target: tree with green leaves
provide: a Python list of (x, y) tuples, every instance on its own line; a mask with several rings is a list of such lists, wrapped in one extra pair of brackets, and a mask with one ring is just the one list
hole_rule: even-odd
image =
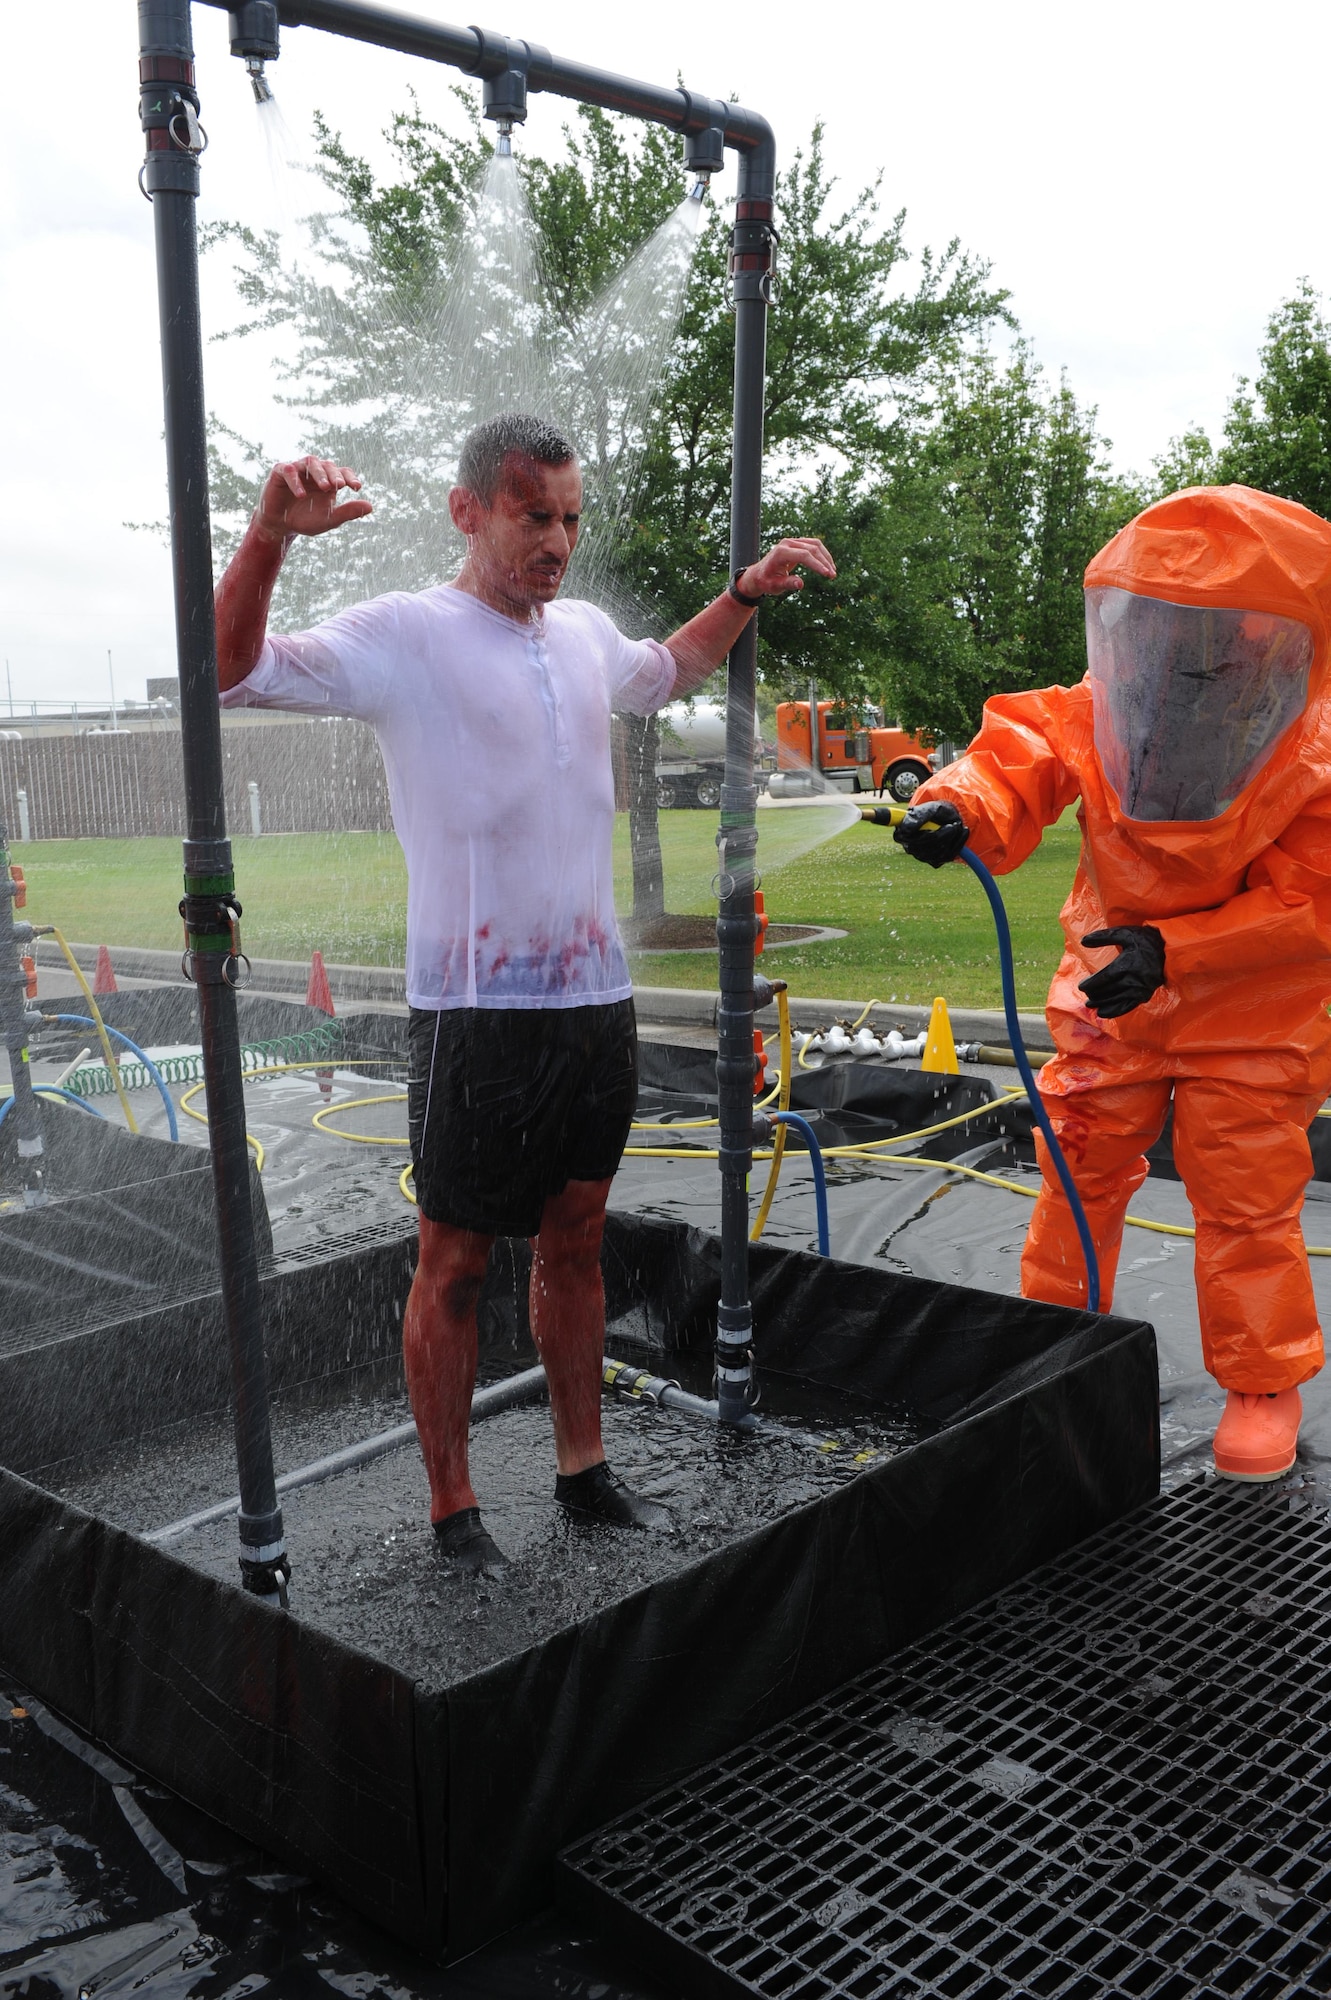
[(1293, 500), (1324, 517), (1331, 517), (1331, 325), (1319, 294), (1305, 277), (1292, 297), (1280, 303), (1269, 319), (1255, 383), (1240, 376), (1227, 412), (1222, 438), (1216, 447), (1198, 426), (1177, 439), (1155, 464), (1158, 495), (1199, 484), (1240, 483)]
[[(380, 177), (324, 125), (317, 132), (317, 172), (332, 206), (309, 223), (316, 270), (286, 264), (278, 237), (230, 226), (216, 236), (240, 251), (239, 282), (251, 315), (236, 332), (283, 333), (281, 375), (305, 422), (308, 444), (365, 472), (381, 525), (359, 537), (356, 556), (316, 547), (283, 574), (278, 615), (303, 622), (386, 582), (418, 588), (441, 570), (446, 473), (469, 412), (446, 395), (429, 404), (421, 353), (438, 353), (458, 275), (460, 220), (490, 147), (473, 120), (458, 134), (426, 120), (414, 106), (392, 122), (390, 172)], [(813, 678), (834, 691), (860, 691), (883, 658), (878, 600), (866, 579), (861, 537), (883, 511), (871, 491), (926, 417), (936, 385), (1007, 312), (985, 264), (950, 244), (939, 258), (924, 253), (911, 273), (903, 213), (882, 222), (875, 187), (839, 202), (818, 129), (780, 178), (780, 299), (771, 321), (767, 402), (768, 531), (825, 534), (854, 586), (813, 587), (763, 619), (759, 672), (781, 687)], [(727, 219), (713, 206), (703, 229), (678, 329), (618, 532), (618, 581), (663, 631), (689, 616), (726, 581), (733, 335), (726, 285)], [(564, 158), (524, 157), (522, 175), (538, 233), (548, 321), (538, 335), (554, 345), (576, 325), (608, 278), (667, 215), (681, 192), (675, 136), (584, 109), (567, 132)], [(656, 723), (631, 724), (636, 916), (649, 918), (662, 908), (654, 792)], [(265, 455), (218, 430), (214, 469), (222, 551), (244, 523)], [(388, 522), (402, 574), (383, 574)]]
[(1085, 668), (1082, 576), (1088, 559), (1141, 505), (1135, 488), (1114, 476), (1092, 412), (1081, 408), (1065, 378), (1051, 387), (1025, 344), (1017, 341), (1005, 362), (983, 348), (938, 381), (934, 406), (872, 497), (876, 513), (864, 541), (867, 591), (876, 604), (879, 646), (873, 673), (904, 725), (965, 741), (978, 725), (984, 702), (994, 692), (1079, 680)]

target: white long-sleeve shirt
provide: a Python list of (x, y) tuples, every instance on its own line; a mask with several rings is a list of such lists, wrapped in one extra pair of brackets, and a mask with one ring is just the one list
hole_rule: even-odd
[(301, 635), (269, 639), (248, 678), (222, 696), (222, 704), (359, 718), (374, 726), (381, 746), (395, 826), (408, 870), (406, 990), (409, 1004), (425, 1009), (566, 1007), (624, 999), (632, 989), (614, 912), (611, 849), (614, 807), (610, 741), (611, 707), (646, 715), (669, 701), (675, 682), (674, 658), (659, 642), (630, 642), (593, 604), (556, 601), (528, 624), (519, 624), (451, 585), (415, 594), (395, 593), (352, 608)]

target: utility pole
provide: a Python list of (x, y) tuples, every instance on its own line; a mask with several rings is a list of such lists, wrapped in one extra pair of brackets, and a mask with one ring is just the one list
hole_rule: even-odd
[(118, 728), (118, 720), (112, 657), (112, 651), (108, 647), (107, 652), (108, 672), (110, 691), (110, 720), (112, 729)]

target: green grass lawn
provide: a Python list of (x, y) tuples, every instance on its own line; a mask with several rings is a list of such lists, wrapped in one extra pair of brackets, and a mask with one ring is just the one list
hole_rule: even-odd
[[(767, 960), (799, 993), (844, 999), (922, 1002), (942, 993), (954, 1006), (1000, 1005), (997, 957), (987, 903), (970, 873), (959, 864), (936, 872), (911, 863), (881, 829), (859, 823), (806, 853), (781, 861), (796, 843), (783, 815), (761, 815), (760, 863), (771, 921), (842, 927), (845, 938), (781, 949)], [(305, 960), (317, 946), (330, 962), (401, 964), (405, 946), (405, 873), (397, 841), (389, 834), (240, 837), (234, 842), (245, 946), (253, 956)], [(34, 842), (17, 849), (29, 882), (28, 916), (85, 942), (172, 948), (179, 945), (180, 844), (170, 839)], [(1031, 861), (1002, 884), (1012, 926), (1020, 1003), (1040, 1007), (1061, 946), (1057, 915), (1071, 882), (1080, 840), (1071, 815), (1048, 833)], [(706, 812), (678, 811), (661, 814), (668, 907), (683, 915), (715, 909), (709, 886), (716, 869), (715, 820)], [(640, 985), (715, 986), (714, 961), (702, 954), (634, 954), (633, 975)], [(616, 890), (623, 908), (630, 898), (627, 816), (616, 823)]]

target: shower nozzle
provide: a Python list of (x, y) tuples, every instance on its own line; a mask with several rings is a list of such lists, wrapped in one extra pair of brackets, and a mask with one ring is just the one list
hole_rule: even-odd
[(246, 67), (256, 104), (262, 105), (274, 101), (274, 94), (267, 78), (264, 60), (249, 56), (246, 60)]
[(273, 0), (245, 0), (245, 4), (230, 9), (228, 16), (231, 54), (244, 61), (256, 103), (262, 105), (273, 101), (273, 93), (267, 78), (265, 64), (279, 57), (280, 49), (278, 9)]

